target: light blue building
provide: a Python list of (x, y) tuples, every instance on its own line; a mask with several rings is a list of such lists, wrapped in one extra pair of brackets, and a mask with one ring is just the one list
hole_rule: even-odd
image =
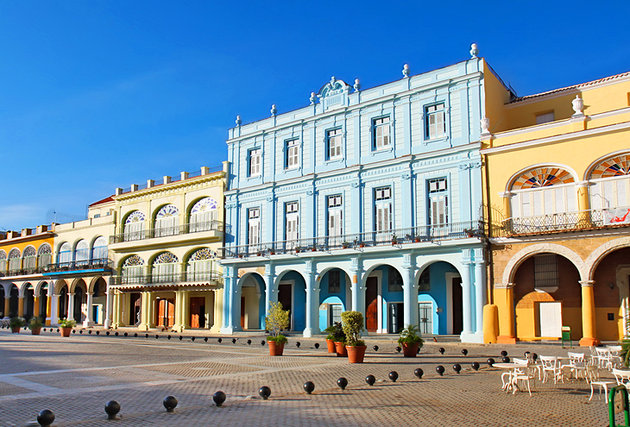
[(484, 116), (483, 61), (474, 55), (470, 60), (413, 76), (406, 64), (400, 80), (364, 90), (357, 79), (352, 86), (334, 77), (310, 97), (310, 106), (279, 115), (274, 104), (269, 118), (244, 125), (238, 116), (236, 127), (229, 130), (228, 157), (231, 166), (226, 196), (226, 247), (223, 261), (225, 281), (223, 333), (246, 329), (264, 329), (264, 316), (270, 301), (280, 301), (291, 310), (291, 329), (310, 337), (340, 318), (340, 312), (351, 309), (364, 312), (368, 333), (394, 333), (407, 324), (418, 325), (423, 334), (458, 334), (464, 342), (482, 342), (482, 309), (485, 302), (485, 267), (480, 229), (482, 194), (480, 147), (480, 119)]

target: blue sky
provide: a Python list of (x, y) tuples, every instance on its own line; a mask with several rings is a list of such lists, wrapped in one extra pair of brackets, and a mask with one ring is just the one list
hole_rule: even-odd
[(630, 2), (566, 2), (506, 1), (498, 2), (358, 2), (300, 1), (284, 2), (138, 1), (108, 1), (0, 0), (0, 145), (2, 149), (0, 204), (0, 229), (14, 229), (84, 218), (88, 204), (112, 194), (115, 188), (218, 164), (226, 157), (225, 135), (239, 113), (245, 123), (269, 116), (270, 105), (276, 103), (280, 113), (307, 105), (310, 92), (318, 90), (333, 75), (350, 83), (357, 77), (364, 88), (400, 78), (403, 63), (409, 63), (413, 74), (467, 59), (471, 41), (479, 43), (480, 53), (521, 96), (590, 80), (630, 70), (630, 34), (627, 30)]

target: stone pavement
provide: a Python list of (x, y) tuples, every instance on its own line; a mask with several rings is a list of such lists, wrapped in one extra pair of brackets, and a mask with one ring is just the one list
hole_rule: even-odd
[[(219, 424), (232, 426), (387, 425), (548, 425), (607, 425), (607, 408), (602, 398), (588, 402), (589, 388), (584, 382), (570, 381), (559, 385), (534, 383), (532, 398), (526, 393), (507, 394), (501, 390), (500, 370), (483, 364), (478, 372), (471, 370), (471, 361), (485, 362), (489, 356), (500, 360), (499, 352), (504, 349), (512, 356), (521, 357), (526, 350), (546, 355), (567, 355), (558, 344), (521, 344), (506, 346), (427, 342), (418, 358), (408, 360), (396, 353), (393, 337), (367, 338), (368, 350), (364, 364), (350, 365), (347, 360), (327, 353), (324, 340), (292, 337), (283, 357), (269, 357), (267, 346), (260, 346), (261, 336), (250, 337), (240, 336), (236, 344), (226, 337), (220, 345), (215, 337), (190, 339), (191, 335), (172, 334), (171, 341), (164, 332), (156, 340), (154, 331), (149, 338), (130, 329), (129, 337), (79, 334), (64, 339), (48, 331), (37, 337), (25, 332), (13, 334), (3, 328), (0, 332), (0, 426), (23, 426), (35, 420), (40, 409), (51, 409), (56, 415), (55, 426), (179, 426)], [(107, 421), (104, 406), (108, 400), (117, 400), (122, 407), (120, 420)], [(175, 395), (180, 402), (174, 414), (166, 413), (161, 402), (168, 395)], [(220, 409), (212, 404), (212, 393), (222, 389), (227, 395), (227, 402)], [(267, 402), (256, 394), (261, 385), (268, 385), (273, 393)], [(315, 394), (306, 395), (301, 384), (309, 380), (315, 383)], [(348, 379), (349, 387), (343, 392), (335, 384), (341, 375)], [(372, 388), (363, 381), (368, 374), (376, 375), (377, 382)], [(386, 376), (393, 369), (399, 373), (400, 379), (393, 384)], [(419, 366), (426, 372), (421, 381), (413, 376), (413, 370)], [(440, 363), (447, 369), (441, 378), (434, 369)], [(463, 370), (459, 376), (452, 369), (453, 363), (461, 363)], [(447, 350), (443, 356), (437, 351), (442, 345)], [(461, 354), (463, 347), (469, 350), (468, 357)], [(371, 346), (376, 344), (380, 347), (376, 353)], [(314, 348), (315, 341), (321, 344), (319, 349)]]

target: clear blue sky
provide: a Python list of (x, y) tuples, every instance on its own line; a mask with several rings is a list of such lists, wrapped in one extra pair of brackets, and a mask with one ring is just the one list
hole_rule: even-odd
[(267, 117), (272, 103), (282, 112), (307, 105), (310, 92), (318, 90), (332, 75), (350, 82), (359, 77), (364, 88), (400, 78), (403, 63), (409, 63), (413, 74), (467, 59), (470, 42), (477, 41), (481, 54), (520, 96), (590, 80), (630, 70), (630, 2), (567, 2), (503, 1), (495, 3), (407, 1), (400, 2), (258, 1), (249, 2), (85, 0), (63, 1), (0, 0), (0, 144), (1, 150), (0, 229), (18, 229), (52, 222), (55, 210), (58, 223), (83, 218), (88, 204), (113, 194), (114, 189), (153, 178), (220, 164), (226, 157), (225, 135), (239, 113), (245, 123)]

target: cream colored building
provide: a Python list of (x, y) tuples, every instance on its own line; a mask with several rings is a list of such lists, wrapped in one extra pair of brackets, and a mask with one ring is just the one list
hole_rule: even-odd
[(141, 188), (135, 184), (127, 192), (119, 188), (114, 196), (115, 234), (110, 238), (109, 250), (112, 255), (115, 274), (110, 286), (113, 295), (112, 314), (113, 327), (136, 326), (143, 331), (153, 328), (179, 331), (190, 328), (201, 328), (219, 332), (222, 319), (223, 295), (222, 272), (217, 260), (220, 249), (223, 245), (224, 219), (223, 193), (225, 189), (227, 161), (223, 163), (223, 169), (213, 172), (205, 166), (195, 176), (183, 171), (177, 181), (166, 175), (160, 183), (150, 180)]

